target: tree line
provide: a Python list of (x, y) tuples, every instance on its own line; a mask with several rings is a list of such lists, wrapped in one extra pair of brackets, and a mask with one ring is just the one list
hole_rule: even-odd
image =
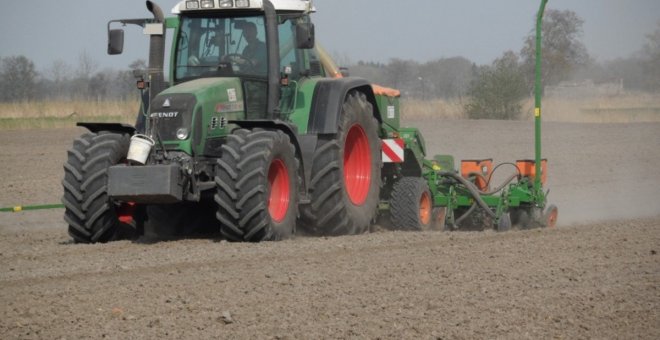
[[(471, 118), (515, 119), (520, 115), (521, 102), (532, 94), (534, 81), (535, 49), (535, 32), (530, 32), (519, 52), (507, 51), (489, 65), (479, 65), (463, 57), (442, 58), (423, 63), (410, 60), (392, 59), (387, 63), (364, 61), (352, 63), (345, 58), (335, 58), (341, 65), (349, 67), (351, 76), (359, 76), (378, 84), (400, 89), (405, 97), (423, 99), (465, 99), (465, 113)], [(660, 93), (660, 21), (655, 31), (646, 35), (646, 43), (641, 50), (629, 57), (612, 61), (600, 62), (591, 57), (582, 41), (582, 28), (584, 21), (573, 11), (548, 10), (544, 16), (543, 31), (543, 85), (548, 86), (557, 85), (564, 81), (577, 81), (589, 79), (596, 83), (621, 83), (626, 90)], [(24, 56), (13, 56), (0, 58), (0, 101), (7, 102), (38, 100), (123, 100), (137, 98), (138, 94), (135, 88), (134, 72), (146, 69), (145, 60), (137, 60), (121, 70), (106, 69), (100, 70), (97, 63), (83, 51), (74, 66), (62, 61), (56, 61), (43, 72), (37, 71), (33, 62)]]
[[(506, 51), (489, 65), (477, 65), (464, 57), (444, 58), (424, 63), (409, 60), (393, 59), (387, 63), (359, 62), (349, 67), (351, 75), (364, 77), (380, 84), (400, 89), (404, 95), (411, 98), (430, 99), (465, 99), (464, 110), (469, 118), (515, 119), (521, 114), (523, 100), (532, 96), (535, 72), (535, 32), (530, 32), (519, 52)], [(646, 43), (641, 50), (626, 58), (600, 62), (590, 56), (582, 40), (582, 28), (584, 21), (572, 10), (547, 10), (543, 20), (543, 40), (542, 77), (544, 86), (555, 86), (566, 81), (579, 82), (590, 79), (594, 84), (619, 83), (628, 91), (660, 93), (660, 21), (654, 32), (647, 34)]]
[(13, 56), (0, 58), (0, 102), (14, 102), (60, 100), (76, 100), (95, 101), (126, 100), (138, 98), (138, 93), (135, 88), (135, 82), (134, 71), (146, 70), (146, 62), (142, 60), (136, 60), (125, 69), (118, 70), (108, 68), (100, 70), (97, 62), (84, 52), (79, 55), (76, 65), (72, 65), (60, 60), (55, 61), (44, 71), (38, 72), (33, 61), (24, 56)]

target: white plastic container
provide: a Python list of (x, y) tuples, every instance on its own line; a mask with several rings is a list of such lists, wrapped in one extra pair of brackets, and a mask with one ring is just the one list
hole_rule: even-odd
[(131, 162), (140, 164), (144, 165), (146, 162), (151, 150), (155, 143), (153, 139), (145, 135), (140, 134), (136, 134), (131, 137), (131, 141), (128, 152), (127, 159)]

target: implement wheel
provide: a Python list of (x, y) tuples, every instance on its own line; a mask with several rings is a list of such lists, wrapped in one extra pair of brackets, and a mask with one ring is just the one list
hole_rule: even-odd
[(64, 219), (68, 225), (68, 233), (76, 243), (87, 243), (106, 242), (122, 238), (129, 238), (134, 236), (134, 228), (128, 224), (132, 222), (132, 214), (135, 210), (133, 205), (114, 201), (107, 194), (107, 172), (109, 167), (123, 162), (128, 151), (129, 143), (129, 136), (125, 134), (102, 132), (98, 133), (87, 133), (76, 139), (68, 153), (67, 161), (64, 165), (65, 175), (62, 183), (64, 190), (62, 201), (65, 207)]
[(557, 223), (558, 215), (558, 210), (557, 206), (553, 205), (550, 205), (546, 210), (543, 216), (543, 221), (546, 227), (549, 228), (555, 228)]
[(433, 212), (431, 194), (428, 185), (424, 179), (415, 177), (404, 177), (394, 184), (390, 204), (390, 213), (393, 226), (395, 229), (410, 230), (432, 230), (433, 221)]
[(228, 137), (227, 143), (223, 147), (223, 156), (219, 159), (215, 181), (217, 189), (215, 199), (218, 206), (217, 218), (221, 223), (221, 233), (228, 241), (245, 241), (256, 242), (270, 240), (279, 240), (291, 237), (295, 230), (298, 200), (298, 161), (295, 157), (295, 150), (287, 135), (280, 131), (254, 130), (256, 131), (239, 130)]
[(311, 203), (301, 207), (301, 227), (315, 235), (333, 235), (358, 234), (367, 231), (375, 215), (379, 199), (380, 185), (381, 153), (377, 121), (373, 115), (373, 108), (363, 93), (352, 91), (346, 96), (343, 106), (337, 134), (330, 136), (319, 136), (312, 167), (312, 178), (310, 186)]

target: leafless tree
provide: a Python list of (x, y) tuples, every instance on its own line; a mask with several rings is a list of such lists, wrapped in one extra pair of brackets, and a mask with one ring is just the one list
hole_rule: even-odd
[(37, 74), (34, 63), (24, 56), (14, 56), (1, 59), (0, 66), (0, 95), (2, 100), (12, 102), (29, 100), (33, 98), (36, 92), (36, 86)]
[[(569, 10), (555, 10), (551, 9), (546, 11), (543, 19), (542, 38), (542, 77), (545, 85), (553, 85), (570, 78), (572, 73), (589, 61), (589, 55), (582, 40), (582, 27), (585, 21), (574, 12)], [(533, 86), (535, 63), (535, 48), (536, 36), (534, 30), (527, 37), (521, 52), (524, 70), (529, 88)]]
[(652, 91), (660, 91), (660, 21), (658, 21), (655, 31), (647, 35), (647, 41), (643, 49), (643, 56), (644, 60), (643, 65), (644, 73), (646, 77), (646, 88)]

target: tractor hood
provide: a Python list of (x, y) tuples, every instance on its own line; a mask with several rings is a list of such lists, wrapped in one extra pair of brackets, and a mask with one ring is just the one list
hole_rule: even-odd
[(149, 117), (154, 130), (166, 144), (191, 154), (196, 150), (201, 152), (205, 139), (224, 136), (227, 120), (244, 119), (244, 104), (242, 87), (240, 78), (202, 78), (175, 85), (165, 90), (155, 97), (151, 104)]
[(192, 94), (198, 96), (210, 96), (219, 99), (224, 95), (227, 100), (227, 90), (233, 87), (235, 91), (239, 90), (241, 82), (238, 78), (218, 78), (214, 77), (212, 78), (201, 78), (185, 82), (171, 87), (162, 92), (159, 97), (172, 94)]

